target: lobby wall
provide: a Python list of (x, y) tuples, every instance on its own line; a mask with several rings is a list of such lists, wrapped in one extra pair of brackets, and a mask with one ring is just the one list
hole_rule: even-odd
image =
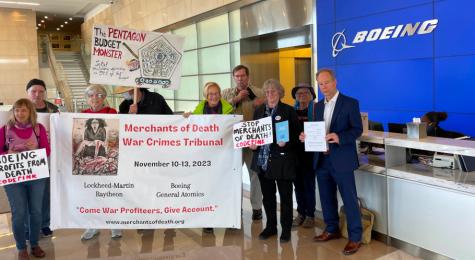
[(25, 87), (27, 83), (31, 78), (35, 78), (39, 76), (38, 54), (36, 24), (36, 15), (34, 11), (30, 10), (20, 9), (0, 8), (0, 23), (2, 27), (0, 31), (0, 102), (7, 104), (11, 104), (18, 99), (26, 96)]
[(87, 20), (82, 25), (82, 35), (85, 43), (86, 51), (90, 52), (91, 46), (92, 26), (95, 24), (104, 24), (133, 29), (140, 30), (152, 31), (214, 9), (231, 3), (238, 0), (201, 0), (197, 1), (189, 0), (133, 0), (118, 0), (101, 12)]
[[(318, 0), (317, 7), (318, 68), (329, 67), (336, 70), (340, 91), (359, 99), (361, 110), (368, 112), (370, 120), (382, 122), (387, 129), (387, 122), (403, 123), (411, 121), (413, 117), (420, 117), (428, 111), (444, 111), (448, 113), (448, 120), (439, 124), (442, 128), (475, 136), (475, 107), (471, 101), (475, 93), (475, 31), (472, 27), (475, 23), (475, 2), (470, 0), (406, 0), (388, 1), (366, 0)], [(437, 25), (432, 32), (424, 34), (417, 32), (412, 36), (389, 35), (386, 39), (366, 40), (362, 42), (354, 42), (357, 32), (369, 31), (379, 28), (383, 30), (387, 27), (410, 24), (414, 25), (432, 19), (438, 19)], [(342, 31), (346, 38), (346, 44), (354, 47), (340, 50), (345, 39), (341, 37), (337, 40), (332, 36)], [(333, 44), (336, 44), (337, 56), (333, 57)]]

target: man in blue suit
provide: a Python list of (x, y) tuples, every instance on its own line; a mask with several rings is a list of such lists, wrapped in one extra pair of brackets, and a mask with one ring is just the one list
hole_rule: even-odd
[[(362, 227), (360, 211), (358, 203), (355, 183), (354, 170), (359, 166), (355, 140), (361, 135), (363, 130), (358, 101), (342, 94), (337, 89), (337, 82), (334, 71), (327, 69), (321, 69), (316, 75), (319, 88), (325, 97), (314, 106), (315, 121), (325, 121), (327, 136), (328, 148), (327, 152), (316, 152), (314, 158), (314, 167), (317, 177), (319, 191), (324, 220), (326, 227), (323, 233), (314, 237), (314, 241), (319, 242), (340, 238), (337, 192), (337, 187), (343, 200), (345, 213), (347, 217), (349, 240), (343, 251), (346, 256), (357, 252), (361, 245)], [(299, 137), (302, 141), (306, 138), (304, 133)]]

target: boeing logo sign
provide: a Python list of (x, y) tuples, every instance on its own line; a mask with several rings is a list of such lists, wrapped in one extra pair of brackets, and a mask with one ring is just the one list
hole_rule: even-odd
[(369, 31), (358, 31), (353, 39), (352, 45), (347, 44), (347, 39), (344, 33), (345, 30), (335, 33), (332, 38), (332, 56), (335, 57), (342, 51), (345, 49), (352, 48), (356, 47), (356, 45), (364, 42), (368, 42), (392, 39), (412, 36), (417, 35), (422, 35), (432, 33), (437, 26), (438, 22), (438, 19), (433, 19), (420, 22), (412, 23), (390, 26), (383, 28), (376, 28)]

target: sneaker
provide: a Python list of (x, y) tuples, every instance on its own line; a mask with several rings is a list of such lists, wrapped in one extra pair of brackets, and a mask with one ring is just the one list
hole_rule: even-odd
[(302, 224), (304, 221), (304, 216), (299, 214), (298, 215), (298, 216), (293, 219), (292, 226), (295, 227), (302, 225)]
[(310, 217), (308, 216), (306, 217), (305, 218), (305, 219), (302, 224), (302, 227), (307, 228), (313, 228), (315, 224), (315, 222), (314, 217)]
[(212, 228), (203, 228), (203, 233), (205, 233), (210, 234), (214, 232), (214, 229)]
[(81, 239), (82, 240), (89, 240), (95, 237), (99, 234), (99, 230), (95, 229), (88, 229), (82, 234)]
[(42, 228), (41, 231), (43, 237), (51, 237), (53, 235), (53, 231), (48, 227), (44, 227), (46, 228)]
[(42, 247), (36, 246), (35, 246), (31, 248), (31, 254), (37, 258), (41, 258), (45, 257), (46, 254), (45, 253), (41, 248)]
[(117, 238), (121, 238), (122, 236), (122, 231), (119, 229), (112, 229), (111, 232), (111, 238), (115, 239)]
[(261, 220), (262, 218), (262, 209), (254, 210), (253, 208), (252, 220)]

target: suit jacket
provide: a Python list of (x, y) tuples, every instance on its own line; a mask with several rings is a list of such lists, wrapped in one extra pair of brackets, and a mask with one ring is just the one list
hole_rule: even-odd
[[(300, 125), (298, 121), (297, 114), (293, 107), (283, 103), (279, 102), (276, 108), (276, 111), (272, 117), (273, 131), (273, 142), (270, 146), (270, 156), (276, 156), (283, 157), (283, 161), (284, 160), (288, 159), (289, 163), (293, 163), (295, 166), (296, 153), (299, 143), (298, 136), (301, 131)], [(275, 125), (276, 123), (285, 121), (288, 120), (289, 130), (289, 142), (283, 147), (278, 146), (276, 139)], [(256, 109), (254, 113), (254, 120), (264, 118), (266, 105), (264, 104)], [(254, 151), (251, 167), (254, 171), (259, 172), (259, 168), (257, 165), (258, 155), (260, 147)], [(295, 179), (295, 171), (284, 173), (284, 179)]]
[[(359, 106), (359, 102), (357, 100), (339, 93), (331, 120), (329, 131), (329, 133), (336, 133), (339, 138), (339, 144), (333, 143), (329, 145), (329, 157), (336, 172), (346, 172), (353, 171), (358, 168), (359, 164), (356, 146), (356, 139), (361, 136), (363, 130)], [(324, 121), (324, 110), (325, 106), (323, 98), (315, 106), (315, 121)], [(315, 170), (317, 168), (319, 157), (321, 152), (315, 153), (313, 165)]]

